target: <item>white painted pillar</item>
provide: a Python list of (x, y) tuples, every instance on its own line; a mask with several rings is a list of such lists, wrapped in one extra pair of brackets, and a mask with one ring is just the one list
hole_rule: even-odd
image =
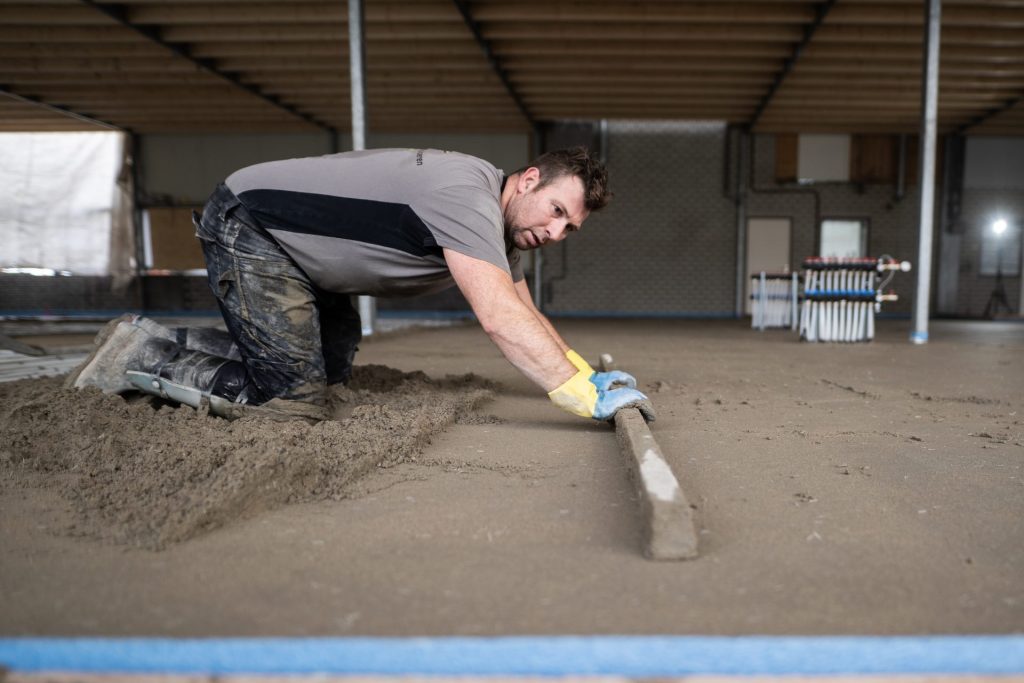
[[(364, 22), (363, 0), (348, 0), (349, 43), (350, 61), (350, 89), (353, 151), (365, 150), (366, 126), (365, 61)], [(374, 334), (376, 326), (376, 307), (375, 298), (368, 296), (358, 296), (358, 311), (361, 319), (362, 335), (367, 336)]]
[(915, 344), (927, 344), (934, 221), (937, 112), (939, 77), (939, 58), (941, 15), (941, 0), (926, 0), (924, 69), (922, 87), (922, 111), (920, 139), (920, 218), (917, 281), (917, 287), (913, 310), (913, 327), (910, 339)]

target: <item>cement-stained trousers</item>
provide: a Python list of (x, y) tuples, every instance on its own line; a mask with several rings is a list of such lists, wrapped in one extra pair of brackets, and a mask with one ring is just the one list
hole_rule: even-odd
[(351, 375), (352, 364), (361, 336), (360, 319), (348, 295), (329, 293), (315, 287), (300, 268), (252, 218), (231, 191), (221, 183), (213, 193), (200, 216), (194, 215), (196, 230), (206, 260), (209, 284), (241, 360), (228, 362), (219, 373), (217, 386), (229, 401), (241, 396), (248, 404), (259, 405), (275, 398), (324, 406), (327, 385), (347, 382)]

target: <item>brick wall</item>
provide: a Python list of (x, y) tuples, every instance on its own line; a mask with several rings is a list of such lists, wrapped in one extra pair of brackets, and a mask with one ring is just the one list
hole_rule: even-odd
[[(735, 304), (736, 206), (724, 193), (725, 129), (720, 124), (610, 123), (608, 165), (616, 198), (604, 212), (591, 216), (580, 234), (545, 250), (545, 309), (554, 314), (592, 313), (637, 314), (731, 315)], [(918, 221), (916, 186), (908, 186), (904, 197), (897, 201), (892, 183), (819, 183), (812, 186), (775, 183), (775, 138), (769, 135), (754, 136), (752, 153), (753, 175), (747, 206), (747, 217), (787, 217), (792, 218), (791, 263), (796, 268), (805, 256), (817, 255), (818, 225), (821, 218), (859, 218), (869, 222), (868, 253), (875, 256), (886, 254), (912, 262), (916, 260)], [(916, 281), (914, 272), (895, 276), (890, 287), (901, 299), (885, 305), (886, 313), (910, 313)]]
[[(903, 199), (896, 200), (894, 184), (888, 183), (816, 183), (812, 185), (780, 184), (775, 182), (775, 138), (770, 135), (756, 135), (753, 145), (754, 183), (749, 198), (747, 213), (749, 217), (788, 217), (792, 219), (791, 262), (795, 267), (807, 256), (818, 255), (818, 221), (829, 218), (853, 218), (866, 220), (868, 224), (868, 256), (879, 256), (886, 254), (898, 259), (914, 262), (917, 258), (918, 211), (917, 185), (908, 185)], [(883, 312), (905, 314), (911, 311), (917, 276), (912, 272), (896, 274), (888, 288), (899, 294), (899, 301), (884, 304)]]

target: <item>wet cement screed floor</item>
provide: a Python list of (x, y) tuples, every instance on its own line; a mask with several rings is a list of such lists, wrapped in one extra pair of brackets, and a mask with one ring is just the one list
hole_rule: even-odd
[[(690, 562), (654, 563), (641, 557), (636, 499), (612, 429), (561, 413), (507, 363), (476, 325), (417, 332), (366, 342), (357, 361), (426, 372), (432, 378), (471, 372), (502, 384), (494, 396), (387, 467), (373, 467), (338, 499), (283, 505), (261, 512), (243, 508), (209, 530), (155, 551), (102, 538), (66, 534), (74, 509), (53, 488), (0, 485), (0, 634), (195, 636), (594, 634), (606, 633), (805, 634), (997, 633), (1020, 631), (1024, 618), (1024, 324), (933, 322), (931, 344), (909, 345), (906, 323), (883, 322), (875, 343), (855, 345), (800, 344), (786, 331), (754, 332), (737, 322), (625, 321), (562, 321), (563, 335), (588, 359), (607, 351), (647, 389), (660, 414), (651, 429), (679, 477), (700, 529), (700, 558)], [(287, 458), (303, 458), (301, 442), (294, 441)]]

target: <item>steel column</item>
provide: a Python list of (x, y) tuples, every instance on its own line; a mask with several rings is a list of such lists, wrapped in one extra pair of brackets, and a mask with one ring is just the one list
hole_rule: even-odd
[(753, 135), (747, 127), (738, 129), (735, 196), (736, 214), (736, 241), (735, 290), (735, 317), (740, 318), (745, 315), (746, 303), (744, 296), (747, 283), (747, 256), (746, 251), (747, 229), (747, 191), (746, 180), (748, 152), (747, 144), (754, 144)]
[(934, 221), (937, 114), (939, 78), (939, 59), (941, 16), (941, 0), (927, 0), (926, 9), (924, 45), (924, 69), (922, 87), (922, 102), (920, 142), (920, 218), (917, 281), (917, 287), (913, 310), (913, 327), (910, 339), (915, 344), (927, 344)]
[[(366, 113), (364, 21), (363, 0), (348, 0), (349, 42), (352, 147), (354, 151), (364, 150), (366, 146)], [(372, 296), (360, 295), (357, 300), (363, 335), (368, 336), (374, 334), (376, 327), (376, 302)]]

